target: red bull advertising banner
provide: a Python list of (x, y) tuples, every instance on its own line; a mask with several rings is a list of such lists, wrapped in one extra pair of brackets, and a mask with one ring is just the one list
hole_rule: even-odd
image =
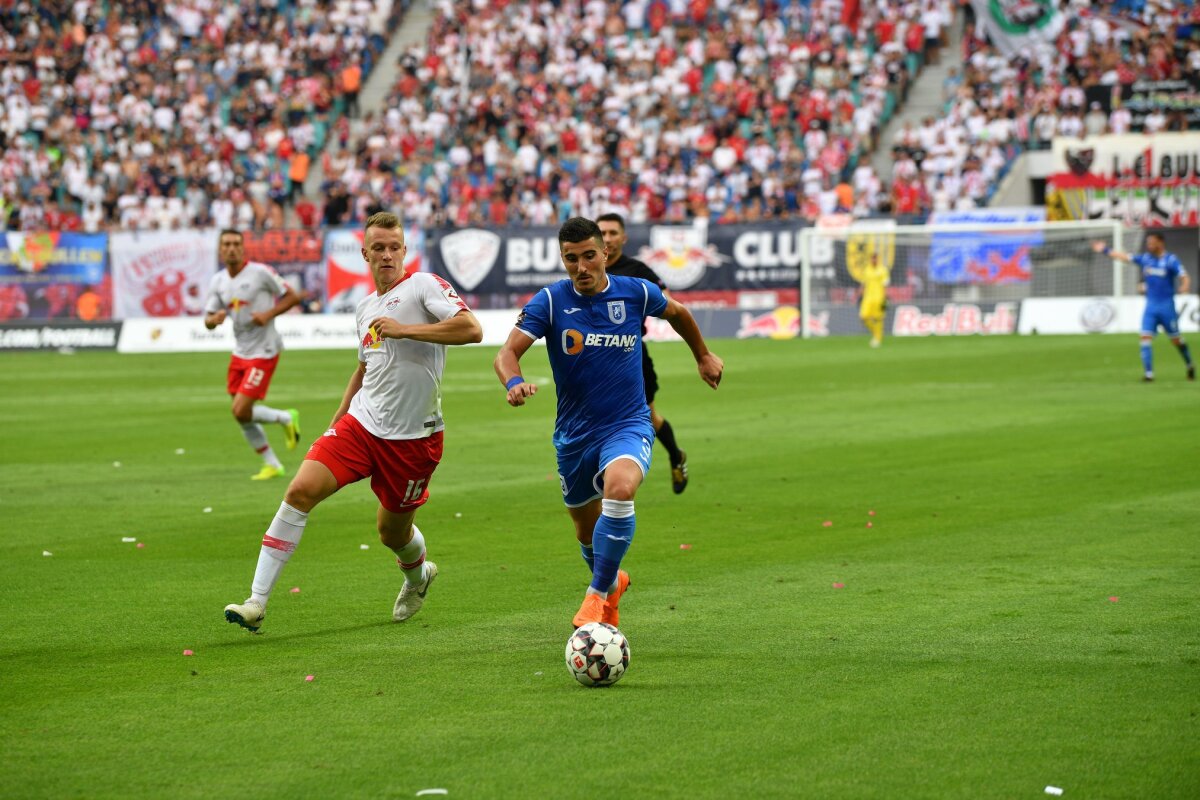
[[(625, 253), (646, 263), (672, 292), (730, 292), (796, 289), (800, 276), (800, 225), (793, 223), (770, 223), (711, 226), (699, 223), (672, 225), (628, 225)], [(559, 255), (557, 226), (494, 228), (437, 228), (427, 231), (426, 249), (429, 269), (449, 280), (473, 307), (494, 307), (493, 297), (502, 297), (501, 306), (513, 305), (516, 297), (526, 296), (567, 276)]]

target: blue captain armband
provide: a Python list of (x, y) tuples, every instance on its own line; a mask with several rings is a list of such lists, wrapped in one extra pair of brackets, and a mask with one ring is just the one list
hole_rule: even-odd
[(518, 375), (511, 378), (507, 381), (505, 385), (507, 390), (510, 390), (516, 386), (524, 383), (524, 377)]

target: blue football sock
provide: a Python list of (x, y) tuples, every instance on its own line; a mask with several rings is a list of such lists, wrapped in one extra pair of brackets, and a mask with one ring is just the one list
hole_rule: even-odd
[(590, 572), (594, 572), (594, 552), (591, 546), (580, 543), (580, 548), (583, 559), (587, 564)]
[(602, 513), (597, 522), (593, 534), (594, 566), (591, 587), (592, 591), (605, 595), (616, 579), (621, 562), (632, 541), (635, 527), (634, 501), (620, 501), (604, 499), (602, 503)]
[(1152, 373), (1152, 350), (1151, 343), (1145, 342), (1140, 345), (1141, 358), (1145, 373)]

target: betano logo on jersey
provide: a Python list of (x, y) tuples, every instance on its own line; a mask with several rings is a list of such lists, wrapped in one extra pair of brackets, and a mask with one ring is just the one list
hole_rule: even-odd
[(586, 347), (610, 347), (622, 349), (626, 352), (632, 352), (638, 340), (638, 334), (620, 334), (586, 333), (573, 329), (565, 329), (562, 334), (562, 351), (568, 355), (577, 355)]

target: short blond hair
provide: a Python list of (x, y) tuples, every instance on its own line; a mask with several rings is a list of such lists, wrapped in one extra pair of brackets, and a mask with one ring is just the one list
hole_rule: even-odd
[(392, 212), (382, 211), (373, 214), (367, 219), (363, 230), (373, 227), (378, 227), (388, 229), (402, 228), (402, 224), (398, 216)]

